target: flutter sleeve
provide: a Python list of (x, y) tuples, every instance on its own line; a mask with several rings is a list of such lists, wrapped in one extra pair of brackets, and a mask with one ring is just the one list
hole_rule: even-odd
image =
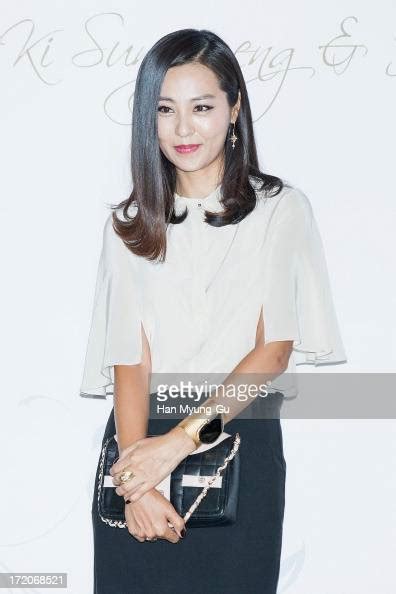
[(315, 219), (310, 201), (302, 191), (294, 187), (285, 192), (275, 207), (268, 225), (264, 246), (264, 286), (263, 311), (265, 342), (293, 340), (294, 363), (299, 364), (323, 364), (347, 362), (334, 307), (324, 250), (317, 223)]
[(80, 391), (80, 396), (105, 396), (114, 392), (108, 388), (114, 384), (114, 364), (139, 364), (142, 360), (142, 342), (141, 319), (142, 305), (136, 263), (136, 256), (130, 252), (121, 239), (115, 232), (112, 225), (112, 215), (110, 214), (104, 225), (102, 249), (99, 260), (94, 297), (93, 309)]

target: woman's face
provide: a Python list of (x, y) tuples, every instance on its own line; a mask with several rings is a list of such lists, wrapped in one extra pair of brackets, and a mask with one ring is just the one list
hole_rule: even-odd
[(178, 170), (190, 172), (212, 167), (217, 162), (222, 163), (224, 143), (228, 132), (231, 121), (235, 122), (239, 108), (239, 100), (235, 107), (231, 108), (228, 103), (226, 93), (220, 89), (218, 81), (212, 70), (202, 64), (191, 63), (180, 66), (172, 67), (167, 72), (162, 85), (158, 105), (158, 133), (160, 148), (169, 161), (173, 163)]

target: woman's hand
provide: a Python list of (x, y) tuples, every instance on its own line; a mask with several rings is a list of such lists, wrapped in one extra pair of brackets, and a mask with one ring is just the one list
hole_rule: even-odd
[[(185, 524), (183, 518), (179, 516), (171, 503), (156, 489), (153, 488), (148, 491), (137, 501), (125, 505), (125, 516), (129, 533), (141, 542), (158, 538), (165, 539), (172, 543), (177, 543), (185, 535)], [(174, 526), (175, 530), (171, 529), (169, 523)]]
[[(196, 449), (195, 443), (181, 427), (175, 427), (163, 435), (141, 438), (122, 451), (118, 460), (110, 469), (110, 473), (113, 477), (113, 483), (116, 487), (116, 493), (135, 503), (141, 496), (157, 485), (189, 454)], [(121, 482), (120, 477), (124, 471), (132, 471), (133, 475), (125, 482)]]

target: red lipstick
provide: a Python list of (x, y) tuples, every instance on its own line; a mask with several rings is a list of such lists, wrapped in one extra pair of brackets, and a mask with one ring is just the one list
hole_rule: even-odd
[(196, 151), (200, 146), (199, 144), (190, 144), (186, 145), (179, 145), (175, 146), (176, 151), (183, 154), (186, 153), (191, 153)]

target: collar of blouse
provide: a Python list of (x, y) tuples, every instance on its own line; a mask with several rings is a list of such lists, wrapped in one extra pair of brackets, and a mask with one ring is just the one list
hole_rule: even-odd
[(220, 201), (221, 197), (220, 184), (207, 196), (202, 198), (192, 198), (180, 195), (176, 193), (174, 195), (175, 203), (175, 207), (179, 215), (179, 213), (184, 211), (186, 206), (191, 211), (200, 211), (209, 210), (219, 212), (223, 210), (223, 207)]

